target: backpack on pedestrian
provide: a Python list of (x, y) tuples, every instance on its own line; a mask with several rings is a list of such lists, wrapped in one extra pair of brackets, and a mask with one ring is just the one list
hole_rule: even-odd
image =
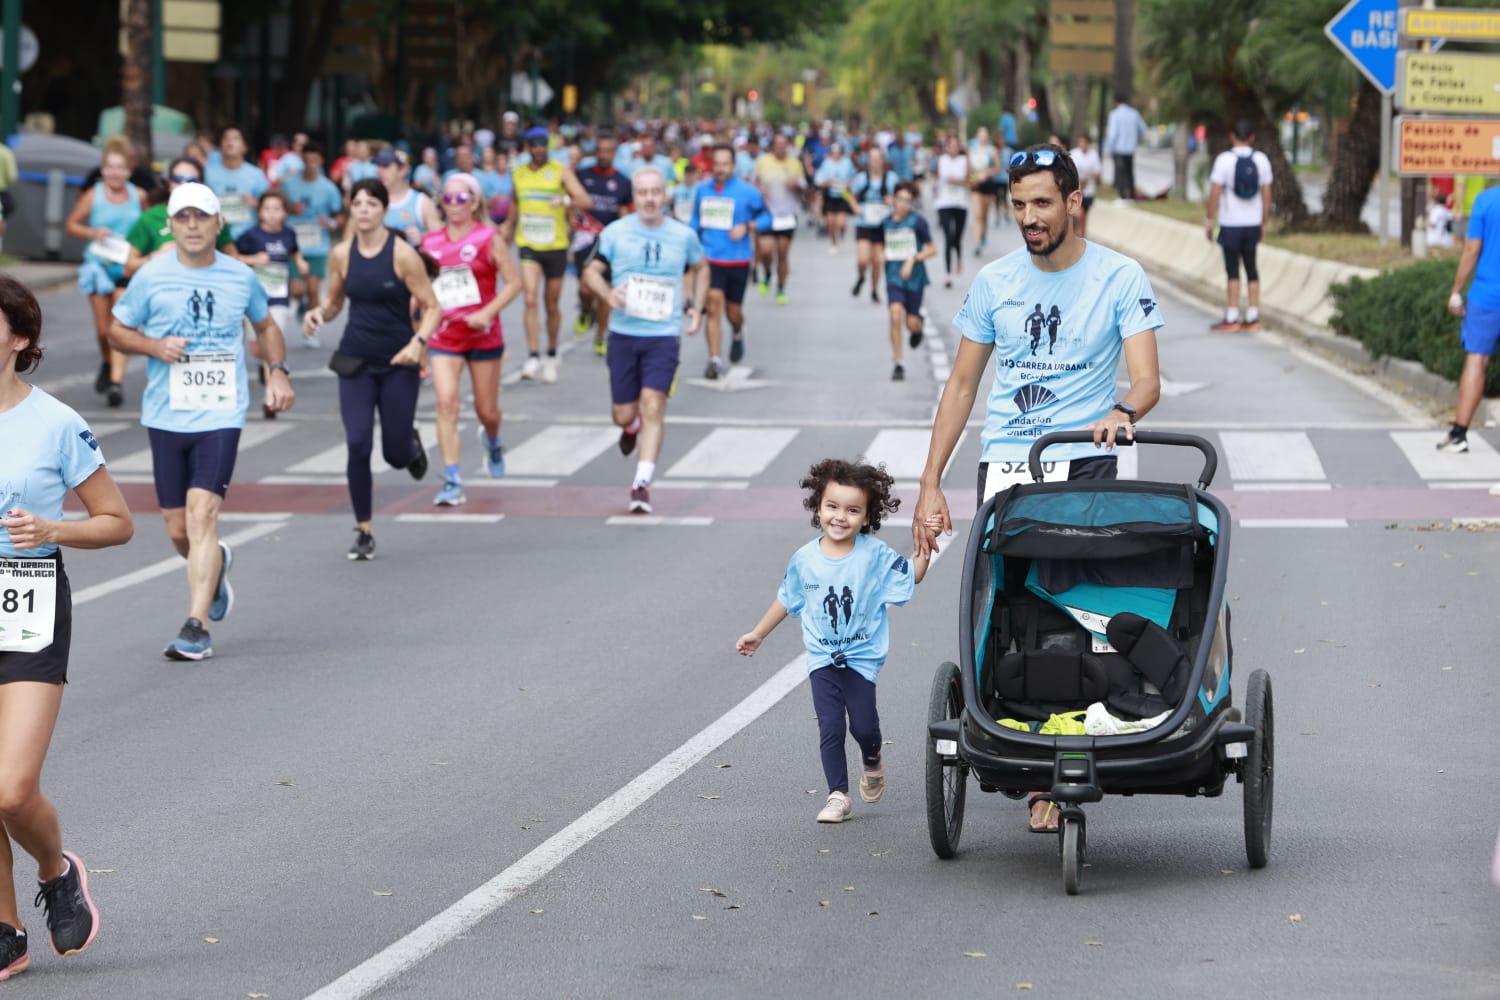
[(1248, 200), (1255, 197), (1261, 186), (1258, 167), (1255, 162), (1253, 150), (1249, 155), (1237, 156), (1233, 178), (1232, 189), (1234, 195), (1241, 199)]

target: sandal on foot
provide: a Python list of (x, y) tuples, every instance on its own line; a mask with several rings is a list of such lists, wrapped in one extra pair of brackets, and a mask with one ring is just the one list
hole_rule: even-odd
[[(1028, 801), (1028, 828), (1032, 833), (1047, 834), (1055, 834), (1059, 832), (1060, 813), (1054, 800), (1044, 793), (1038, 793), (1031, 796)], [(1041, 816), (1041, 825), (1038, 825), (1034, 807), (1037, 803), (1045, 803), (1046, 808)]]

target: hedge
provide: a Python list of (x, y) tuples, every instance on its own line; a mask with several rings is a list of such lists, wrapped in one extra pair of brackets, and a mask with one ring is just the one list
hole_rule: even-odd
[[(1360, 340), (1374, 357), (1390, 356), (1419, 362), (1428, 370), (1457, 381), (1466, 356), (1459, 339), (1461, 321), (1448, 312), (1447, 303), (1457, 270), (1457, 258), (1443, 258), (1417, 262), (1381, 273), (1372, 279), (1352, 278), (1329, 288), (1336, 309), (1329, 324), (1338, 331)], [(1487, 371), (1485, 390), (1487, 395), (1500, 395), (1500, 365), (1492, 364)]]

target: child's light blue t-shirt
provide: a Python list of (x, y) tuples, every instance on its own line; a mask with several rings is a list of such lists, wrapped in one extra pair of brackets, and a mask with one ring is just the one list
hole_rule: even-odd
[[(99, 445), (85, 421), (74, 410), (34, 385), (27, 396), (16, 406), (0, 415), (0, 441), (6, 442), (0, 450), (0, 516), (11, 509), (23, 509), (45, 520), (61, 520), (66, 493), (80, 485), (105, 464)], [(22, 551), (15, 549), (6, 530), (0, 526), (0, 558), (24, 558), (50, 556), (59, 548), (53, 543)]]
[[(219, 252), (212, 265), (193, 269), (182, 264), (174, 252), (151, 260), (138, 271), (112, 313), (117, 320), (153, 339), (175, 336), (187, 339), (186, 355), (233, 355), (228, 374), (236, 385), (231, 407), (188, 405), (180, 392), (177, 407), (173, 405), (172, 380), (188, 376), (188, 364), (169, 364), (154, 357), (147, 358), (147, 387), (142, 398), (142, 425), (151, 428), (184, 433), (244, 427), (250, 389), (244, 359), (243, 319), (259, 324), (268, 314), (268, 297), (253, 269)], [(206, 369), (195, 375), (213, 377)]]
[[(597, 255), (608, 263), (614, 288), (626, 288), (627, 308), (611, 310), (609, 331), (630, 336), (679, 336), (685, 304), (682, 288), (685, 269), (703, 259), (703, 249), (696, 231), (668, 216), (657, 226), (646, 226), (637, 215), (631, 215), (606, 225), (599, 239)], [(635, 282), (653, 294), (632, 295), (628, 285)], [(657, 290), (661, 291), (663, 299), (653, 298)]]
[(856, 535), (854, 550), (838, 560), (824, 554), (817, 538), (797, 550), (791, 558), (776, 598), (792, 616), (800, 616), (810, 672), (836, 662), (835, 654), (842, 654), (844, 664), (874, 683), (890, 649), (887, 605), (904, 605), (914, 594), (915, 576), (909, 560), (870, 534)]
[[(984, 462), (1024, 461), (1034, 440), (1052, 430), (1079, 430), (1107, 414), (1117, 401), (1116, 374), (1126, 338), (1163, 326), (1163, 316), (1145, 273), (1135, 260), (1089, 241), (1079, 262), (1060, 272), (1040, 271), (1023, 247), (981, 268), (953, 323), (967, 340), (994, 345), (995, 372), (982, 438)], [(1088, 443), (1054, 446), (1047, 457), (1064, 461), (1103, 454)]]

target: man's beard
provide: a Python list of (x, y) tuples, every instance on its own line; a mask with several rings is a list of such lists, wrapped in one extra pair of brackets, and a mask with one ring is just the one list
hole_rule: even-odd
[(1055, 240), (1038, 248), (1033, 247), (1031, 243), (1026, 241), (1026, 234), (1025, 227), (1020, 227), (1024, 245), (1032, 256), (1047, 257), (1057, 250), (1068, 237), (1070, 231), (1071, 219), (1065, 219), (1062, 229)]

